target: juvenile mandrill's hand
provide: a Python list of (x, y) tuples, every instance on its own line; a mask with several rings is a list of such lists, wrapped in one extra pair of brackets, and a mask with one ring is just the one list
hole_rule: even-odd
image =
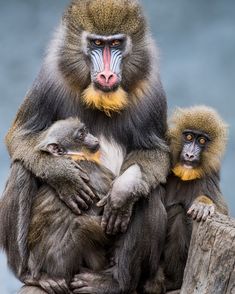
[(213, 215), (215, 211), (215, 206), (214, 204), (208, 197), (204, 196), (200, 196), (196, 198), (192, 205), (189, 209), (187, 213), (189, 215), (195, 220), (197, 220), (199, 223), (201, 220), (205, 221), (208, 217)]
[(139, 168), (137, 165), (133, 165), (124, 172), (121, 176), (116, 179), (110, 192), (107, 196), (97, 203), (97, 206), (104, 206), (104, 210), (102, 218), (101, 226), (107, 234), (116, 234), (122, 232), (122, 233), (126, 232), (132, 213), (134, 203), (139, 199), (138, 192), (138, 188), (141, 184), (141, 173)]
[[(51, 185), (57, 192), (61, 200), (76, 214), (81, 214), (81, 210), (87, 210), (93, 202), (96, 197), (90, 188), (88, 184), (89, 178), (85, 171), (75, 162), (71, 160), (66, 161), (66, 165), (65, 174), (61, 174), (59, 179), (58, 175), (51, 184)], [(58, 174), (60, 173), (58, 170)]]

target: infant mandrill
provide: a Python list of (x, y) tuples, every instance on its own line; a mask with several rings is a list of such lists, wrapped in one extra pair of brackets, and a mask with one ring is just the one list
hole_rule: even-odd
[(176, 110), (172, 119), (172, 125), (169, 131), (169, 137), (172, 160), (172, 172), (168, 178), (166, 188), (166, 206), (168, 217), (168, 223), (167, 236), (164, 255), (164, 270), (166, 281), (166, 290), (173, 290), (181, 287), (185, 265), (186, 264), (192, 229), (192, 218), (198, 221), (205, 221), (209, 215), (213, 215), (215, 210), (224, 214), (228, 214), (227, 207), (220, 192), (219, 182), (220, 180), (219, 175), (222, 155), (223, 155), (227, 139), (227, 126), (215, 111), (209, 107), (201, 106), (194, 107)]
[[(43, 183), (34, 199), (32, 207), (32, 215), (29, 228), (28, 243), (28, 247), (30, 252), (28, 266), (30, 275), (25, 279), (25, 283), (29, 285), (36, 285), (40, 286), (50, 293), (52, 289), (56, 292), (58, 286), (58, 293), (64, 289), (65, 293), (69, 292), (67, 285), (74, 275), (79, 273), (83, 267), (93, 270), (98, 270), (103, 269), (108, 265), (107, 250), (109, 242), (100, 225), (102, 209), (93, 204), (86, 212), (79, 216), (75, 214), (62, 202), (49, 185)], [(37, 147), (40, 152), (47, 152), (51, 156), (68, 156), (79, 164), (79, 168), (89, 175), (89, 185), (99, 200), (106, 196), (111, 187), (111, 183), (114, 178), (113, 174), (99, 163), (99, 142), (95, 137), (88, 133), (83, 124), (78, 119), (70, 118), (68, 119), (55, 122), (43, 135), (41, 142)]]

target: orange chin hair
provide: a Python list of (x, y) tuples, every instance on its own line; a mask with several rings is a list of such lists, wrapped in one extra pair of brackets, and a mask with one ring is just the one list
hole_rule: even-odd
[(180, 164), (177, 164), (172, 170), (174, 174), (180, 178), (181, 178), (182, 181), (187, 181), (199, 179), (203, 177), (203, 173), (201, 169), (199, 168), (195, 168), (189, 169)]
[(86, 150), (82, 151), (81, 153), (68, 156), (73, 160), (76, 161), (88, 160), (86, 161), (93, 161), (99, 164), (100, 162), (100, 151), (98, 151), (94, 153), (92, 153)]
[(100, 109), (98, 110), (104, 111), (106, 115), (111, 117), (111, 113), (114, 112), (118, 112), (124, 109), (128, 104), (127, 94), (123, 89), (119, 87), (116, 91), (106, 93), (99, 90), (95, 89), (93, 85), (91, 85), (82, 93), (82, 98), (86, 105), (90, 107)]

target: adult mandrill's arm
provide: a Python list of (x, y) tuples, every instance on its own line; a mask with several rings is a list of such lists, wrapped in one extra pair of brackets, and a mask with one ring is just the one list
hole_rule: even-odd
[(169, 154), (167, 148), (161, 149), (132, 151), (127, 157), (121, 169), (121, 175), (115, 181), (111, 191), (107, 199), (102, 201), (100, 204), (106, 204), (104, 210), (102, 221), (102, 227), (110, 234), (114, 234), (120, 231), (124, 233), (127, 229), (132, 213), (133, 206), (140, 197), (149, 197), (151, 190), (155, 189), (160, 184), (166, 182), (166, 178), (169, 172)]
[[(46, 153), (39, 152), (36, 147), (42, 139), (43, 132), (51, 123), (52, 125), (53, 113), (50, 113), (52, 118), (49, 121), (49, 112), (46, 108), (46, 106), (42, 107), (44, 111), (39, 111), (37, 107), (37, 100), (32, 99), (35, 97), (31, 96), (26, 98), (19, 111), (12, 127), (9, 131), (6, 137), (6, 142), (8, 150), (13, 162), (18, 161), (22, 162), (24, 166), (36, 176), (49, 184), (57, 191), (60, 198), (77, 214), (81, 213), (81, 209), (87, 209), (92, 200), (95, 196), (88, 186), (87, 183), (89, 179), (85, 172), (74, 162), (68, 159), (50, 156)], [(38, 131), (42, 124), (44, 128), (42, 131)]]
[(122, 167), (122, 172), (123, 178), (126, 171), (133, 166), (136, 165), (140, 168), (141, 174), (141, 180), (139, 185), (137, 185), (136, 195), (148, 196), (151, 189), (155, 188), (161, 183), (166, 183), (166, 178), (169, 172), (169, 168), (170, 164), (168, 148), (163, 146), (163, 149), (157, 148), (159, 149), (147, 150), (139, 150), (131, 152), (127, 157)]

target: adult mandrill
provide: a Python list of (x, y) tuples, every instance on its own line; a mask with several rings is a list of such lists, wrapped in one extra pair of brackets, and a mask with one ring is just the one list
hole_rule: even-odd
[[(159, 201), (164, 192), (161, 186), (166, 180), (169, 162), (168, 150), (165, 143), (166, 119), (166, 101), (155, 62), (155, 50), (140, 6), (136, 0), (74, 0), (69, 6), (65, 13), (41, 70), (32, 88), (21, 106), (14, 123), (7, 136), (7, 146), (13, 162), (18, 161), (34, 176), (53, 187), (62, 201), (77, 214), (91, 205), (94, 196), (85, 175), (78, 165), (69, 159), (52, 157), (38, 152), (35, 147), (39, 142), (40, 134), (58, 120), (70, 117), (79, 117), (89, 129), (92, 134), (98, 138), (101, 145), (106, 151), (106, 165), (117, 177), (104, 204), (104, 211), (102, 219), (102, 227), (109, 233), (119, 233), (124, 224), (131, 218), (127, 232), (120, 236), (114, 254), (114, 266), (107, 271), (100, 273), (87, 273), (77, 276), (73, 284), (76, 293), (128, 293), (136, 289), (140, 280), (143, 285), (147, 277), (151, 279), (156, 271), (164, 237), (165, 223), (164, 209)], [(8, 250), (14, 258), (15, 242), (8, 242)], [(9, 264), (17, 273), (16, 259), (11, 258)], [(146, 242), (143, 238), (144, 233), (153, 237)], [(151, 219), (153, 226), (146, 226)], [(1, 219), (3, 226), (5, 219)]]
[(180, 289), (182, 283), (184, 270), (186, 264), (192, 229), (192, 218), (198, 221), (204, 221), (216, 211), (224, 214), (228, 213), (227, 207), (220, 190), (219, 183), (219, 178), (221, 159), (225, 149), (227, 138), (227, 126), (219, 116), (216, 111), (211, 108), (203, 106), (197, 106), (189, 108), (181, 109), (176, 110), (172, 118), (172, 125), (169, 130), (170, 147), (172, 156), (172, 172), (168, 178), (166, 188), (166, 206), (168, 217), (167, 236), (164, 253), (164, 269), (166, 280), (166, 290)]

